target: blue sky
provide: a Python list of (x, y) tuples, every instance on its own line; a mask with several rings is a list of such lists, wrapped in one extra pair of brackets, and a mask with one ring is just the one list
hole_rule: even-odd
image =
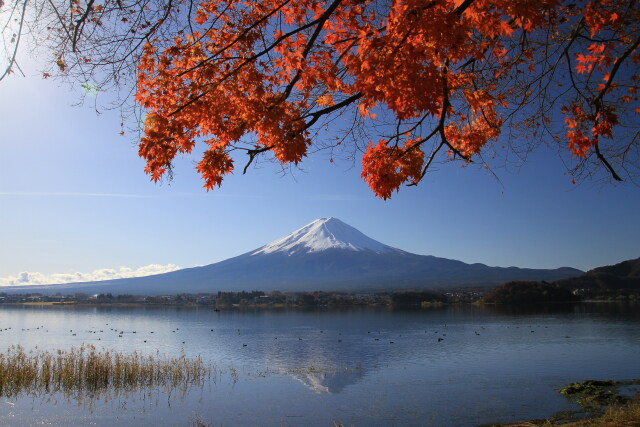
[(587, 269), (640, 256), (640, 188), (629, 183), (615, 186), (589, 183), (573, 185), (557, 156), (543, 149), (533, 154), (522, 168), (499, 172), (501, 182), (482, 170), (451, 165), (442, 166), (418, 187), (404, 188), (389, 201), (378, 200), (360, 178), (359, 166), (341, 162), (329, 163), (326, 154), (313, 155), (299, 169), (283, 175), (277, 165), (266, 163), (242, 176), (239, 170), (225, 181), (220, 189), (207, 193), (194, 169), (195, 157), (180, 159), (176, 164), (174, 181), (160, 185), (150, 182), (131, 136), (119, 136), (121, 119), (115, 111), (97, 114), (91, 105), (76, 106), (80, 91), (34, 75), (35, 70), (27, 70), (29, 77), (13, 76), (0, 83), (0, 116), (3, 120), (0, 141), (0, 280), (23, 273), (66, 274), (124, 267), (135, 269), (152, 264), (187, 267), (215, 262), (252, 250), (320, 217), (335, 216), (375, 239), (407, 251), (493, 265), (544, 268), (566, 266)]

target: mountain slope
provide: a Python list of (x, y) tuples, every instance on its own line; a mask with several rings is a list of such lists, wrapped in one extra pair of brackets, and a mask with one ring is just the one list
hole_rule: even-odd
[(562, 287), (572, 289), (640, 289), (640, 258), (629, 260), (613, 265), (600, 267), (590, 270), (584, 274), (579, 276), (558, 281), (557, 284)]
[(511, 280), (554, 280), (580, 275), (582, 271), (570, 268), (548, 270), (490, 267), (483, 264), (467, 264), (456, 260), (413, 254), (385, 245), (366, 236), (354, 228), (335, 218), (323, 218), (315, 221), (284, 237), (245, 254), (210, 265), (185, 269), (159, 275), (100, 282), (26, 287), (9, 289), (15, 292), (74, 292), (154, 295), (163, 294), (250, 290), (308, 291), (313, 290), (383, 290), (436, 287), (483, 286), (496, 285)]

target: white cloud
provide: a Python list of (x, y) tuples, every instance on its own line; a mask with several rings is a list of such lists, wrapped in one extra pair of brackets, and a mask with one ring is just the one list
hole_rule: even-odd
[(56, 284), (79, 282), (87, 282), (109, 280), (134, 277), (139, 277), (165, 273), (177, 270), (182, 268), (174, 264), (161, 265), (157, 264), (151, 264), (134, 269), (129, 267), (120, 267), (116, 269), (98, 269), (88, 273), (74, 272), (76, 273), (63, 273), (45, 274), (37, 272), (20, 272), (16, 276), (0, 277), (0, 286), (20, 286), (33, 285)]

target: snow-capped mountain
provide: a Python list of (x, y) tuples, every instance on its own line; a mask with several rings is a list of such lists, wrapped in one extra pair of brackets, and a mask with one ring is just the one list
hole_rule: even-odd
[(330, 249), (339, 249), (357, 251), (372, 251), (377, 253), (394, 252), (403, 252), (368, 237), (356, 229), (336, 218), (329, 217), (318, 219), (282, 238), (274, 241), (250, 253), (251, 256), (263, 254), (284, 253), (289, 255), (318, 252)]
[(410, 253), (382, 244), (336, 218), (324, 218), (316, 220), (286, 236), (247, 253), (210, 265), (184, 269), (158, 275), (99, 282), (5, 288), (0, 291), (13, 292), (73, 293), (78, 292), (149, 295), (250, 290), (310, 291), (315, 290), (383, 290), (497, 285), (512, 280), (555, 280), (580, 275), (582, 271), (566, 267), (552, 270), (491, 267), (481, 264), (468, 264), (454, 260)]

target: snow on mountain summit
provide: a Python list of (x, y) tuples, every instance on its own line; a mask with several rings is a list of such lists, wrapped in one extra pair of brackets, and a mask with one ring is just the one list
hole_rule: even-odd
[(251, 255), (264, 254), (283, 252), (288, 254), (317, 252), (329, 249), (342, 249), (356, 251), (361, 251), (365, 250), (377, 252), (401, 252), (400, 250), (390, 247), (368, 237), (361, 232), (336, 218), (331, 218), (318, 219), (284, 237), (274, 241), (254, 251)]

